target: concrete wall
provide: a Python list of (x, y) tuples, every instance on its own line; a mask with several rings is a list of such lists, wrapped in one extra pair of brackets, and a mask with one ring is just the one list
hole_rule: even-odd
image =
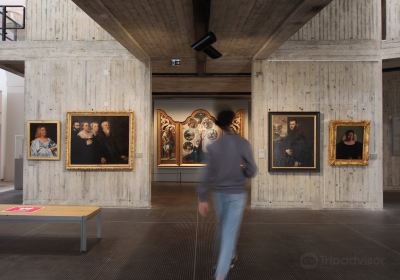
[[(361, 208), (382, 209), (382, 152), (382, 64), (380, 56), (380, 0), (335, 0), (307, 24), (267, 60), (253, 62), (253, 80), (252, 109), (254, 144), (260, 172), (252, 183), (252, 207), (286, 207), (319, 209), (324, 208)], [(317, 173), (269, 173), (267, 155), (262, 155), (262, 151), (268, 151), (268, 111), (321, 111), (320, 149), (321, 171)], [(329, 120), (350, 120), (371, 120), (370, 148), (371, 158), (368, 167), (333, 167), (328, 164)]]
[(386, 0), (386, 39), (389, 40), (399, 40), (400, 38), (400, 1), (396, 0)]
[[(106, 171), (66, 171), (65, 166), (65, 141), (62, 142), (62, 161), (24, 161), (24, 203), (75, 204), (91, 204), (104, 206), (145, 207), (150, 206), (150, 143), (149, 138), (151, 134), (151, 78), (149, 64), (138, 60), (133, 56), (92, 20), (70, 0), (56, 0), (48, 1), (32, 0), (27, 3), (27, 41), (20, 44), (21, 48), (34, 49), (34, 53), (25, 59), (26, 98), (25, 103), (25, 120), (60, 120), (62, 125), (62, 135), (61, 139), (65, 139), (66, 113), (70, 111), (134, 111), (136, 120), (135, 144), (136, 148), (135, 170), (114, 172)], [(11, 52), (11, 57), (19, 54)]]

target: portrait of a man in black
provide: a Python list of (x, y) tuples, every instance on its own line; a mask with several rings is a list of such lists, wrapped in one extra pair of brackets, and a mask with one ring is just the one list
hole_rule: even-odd
[(281, 162), (280, 162), (282, 166), (293, 167), (305, 167), (312, 166), (312, 152), (310, 144), (305, 136), (303, 131), (299, 127), (298, 120), (293, 118), (288, 118), (288, 126), (287, 135), (282, 141), (281, 151), (282, 153)]

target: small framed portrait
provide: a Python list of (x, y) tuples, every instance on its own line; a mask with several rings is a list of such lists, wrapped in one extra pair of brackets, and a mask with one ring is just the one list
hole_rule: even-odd
[(60, 126), (60, 121), (28, 121), (26, 129), (27, 133), (27, 160), (60, 160), (61, 156)]
[(369, 145), (370, 121), (354, 121), (348, 120), (344, 121), (340, 120), (330, 121), (329, 152), (329, 163), (332, 165), (368, 165), (369, 157)]
[(320, 127), (320, 116), (319, 112), (269, 112), (269, 129), (268, 133), (269, 137), (269, 159), (268, 166), (269, 172), (283, 172), (294, 171), (298, 172), (305, 171), (319, 171), (320, 167), (319, 149), (320, 145), (320, 139), (319, 135)]
[(179, 136), (179, 123), (174, 121), (167, 113), (162, 110), (157, 109), (157, 139), (158, 161), (158, 166), (179, 166)]
[(66, 168), (72, 170), (126, 170), (133, 169), (134, 165), (134, 116), (133, 112), (67, 112), (66, 145)]

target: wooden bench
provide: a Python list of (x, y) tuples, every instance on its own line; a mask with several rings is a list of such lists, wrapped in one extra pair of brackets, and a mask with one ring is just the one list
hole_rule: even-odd
[(92, 218), (96, 217), (97, 238), (101, 238), (101, 210), (99, 207), (85, 206), (64, 206), (42, 205), (18, 205), (0, 204), (0, 221), (18, 221), (41, 222), (51, 222), (74, 223), (80, 223), (80, 252), (86, 252), (87, 248), (87, 221)]

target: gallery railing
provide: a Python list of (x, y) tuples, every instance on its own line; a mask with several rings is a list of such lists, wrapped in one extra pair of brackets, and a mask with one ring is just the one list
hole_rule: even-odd
[[(16, 41), (17, 39), (18, 30), (25, 29), (25, 7), (18, 5), (0, 5), (1, 25), (1, 35), (2, 41)], [(16, 15), (18, 17), (9, 16), (12, 14)], [(18, 20), (17, 17), (21, 19)]]

